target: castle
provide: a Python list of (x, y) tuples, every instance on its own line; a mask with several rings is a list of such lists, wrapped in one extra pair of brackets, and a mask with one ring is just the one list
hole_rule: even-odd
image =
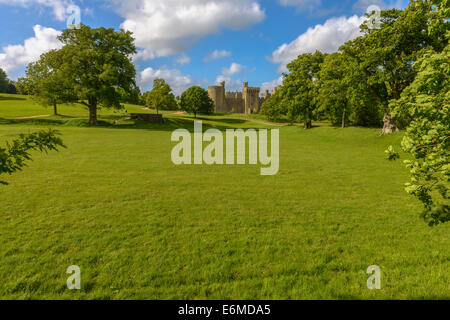
[(208, 94), (213, 101), (215, 106), (215, 112), (231, 112), (249, 114), (260, 112), (261, 104), (271, 96), (268, 90), (260, 96), (260, 88), (248, 86), (248, 82), (244, 82), (242, 92), (225, 92), (225, 82), (221, 82), (220, 86), (212, 86), (208, 87)]

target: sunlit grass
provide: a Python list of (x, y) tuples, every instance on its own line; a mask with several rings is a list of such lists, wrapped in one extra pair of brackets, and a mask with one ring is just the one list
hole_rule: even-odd
[[(80, 122), (68, 122), (62, 117), (51, 123), (25, 120), (0, 124), (0, 144), (20, 133), (51, 126), (61, 131), (68, 149), (46, 155), (34, 154), (34, 159), (25, 170), (12, 176), (2, 176), (10, 185), (0, 185), (0, 280), (0, 299), (256, 299), (363, 299), (450, 298), (450, 225), (429, 228), (419, 217), (420, 204), (404, 192), (403, 185), (408, 179), (408, 173), (401, 162), (386, 162), (383, 152), (389, 144), (399, 144), (401, 134), (378, 138), (376, 129), (319, 127), (306, 132), (298, 127), (276, 126), (280, 131), (280, 173), (275, 176), (259, 176), (259, 166), (174, 166), (171, 161), (171, 131), (178, 127), (192, 128), (193, 118), (166, 112), (167, 121), (164, 125), (136, 123), (125, 119), (124, 115), (102, 111), (100, 117), (106, 124), (99, 128), (80, 126)], [(269, 127), (256, 116), (222, 115), (201, 118), (206, 126), (255, 128)], [(0, 119), (45, 114), (42, 107), (0, 100)], [(66, 289), (66, 268), (71, 265), (81, 266), (83, 290), (76, 292)], [(382, 268), (382, 291), (367, 290), (367, 267), (375, 264)], [(68, 106), (60, 111), (67, 116), (80, 114), (80, 121), (86, 122), (87, 112), (81, 108), (75, 111)]]

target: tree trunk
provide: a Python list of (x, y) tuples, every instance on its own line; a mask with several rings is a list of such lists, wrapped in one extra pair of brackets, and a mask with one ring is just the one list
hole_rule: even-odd
[(396, 125), (395, 119), (392, 116), (389, 108), (387, 107), (386, 106), (384, 118), (383, 120), (384, 124), (382, 132), (381, 131), (380, 136), (388, 135), (394, 133), (392, 132), (397, 132), (399, 131)]
[(304, 129), (307, 130), (312, 128), (312, 117), (311, 113), (308, 108), (305, 113)]
[(308, 119), (306, 120), (305, 121), (304, 129), (307, 130), (312, 128), (312, 121)]
[(57, 109), (57, 105), (55, 102), (53, 105), (54, 114), (55, 116), (58, 115)]
[(96, 99), (89, 99), (89, 125), (94, 126), (96, 126), (98, 122), (97, 119), (97, 103)]
[(346, 108), (344, 108), (342, 118), (342, 128), (345, 128), (346, 126)]

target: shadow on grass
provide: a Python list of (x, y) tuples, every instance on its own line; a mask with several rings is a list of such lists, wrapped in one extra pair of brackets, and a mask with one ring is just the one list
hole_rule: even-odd
[(16, 125), (20, 124), (29, 125), (61, 125), (65, 122), (64, 121), (55, 119), (56, 120), (50, 119), (8, 119), (0, 118), (0, 124), (5, 125)]
[[(70, 119), (79, 118), (79, 116), (75, 116), (65, 115), (60, 114), (56, 115), (56, 116), (63, 119)], [(53, 116), (55, 116), (54, 114)]]
[(28, 99), (21, 97), (5, 96), (0, 96), (0, 101), (9, 101), (7, 100), (14, 101), (24, 101)]
[(120, 115), (100, 115), (97, 126), (90, 126), (86, 117), (81, 117), (66, 115), (60, 115), (51, 119), (46, 118), (14, 119), (10, 119), (0, 118), (0, 125), (53, 126), (92, 128), (125, 129), (131, 129), (157, 131), (173, 131), (177, 129), (186, 129), (193, 132), (195, 121), (202, 121), (204, 130), (212, 128), (224, 131), (228, 129), (236, 128), (251, 121), (243, 119), (214, 117), (217, 115), (211, 116), (202, 116), (195, 118), (189, 115), (177, 117), (164, 117), (164, 123), (153, 123), (137, 120), (131, 120)]
[(243, 124), (249, 121), (246, 120), (244, 119), (223, 118), (217, 119), (213, 118), (199, 117), (195, 118), (190, 118), (194, 121), (203, 121), (218, 122), (230, 124)]

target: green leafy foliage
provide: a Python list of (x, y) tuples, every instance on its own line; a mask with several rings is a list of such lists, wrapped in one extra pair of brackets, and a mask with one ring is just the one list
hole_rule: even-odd
[(7, 143), (6, 148), (0, 147), (0, 174), (12, 174), (23, 169), (26, 165), (26, 161), (32, 160), (30, 152), (34, 150), (38, 150), (42, 152), (47, 152), (53, 150), (57, 151), (59, 147), (65, 147), (62, 140), (59, 136), (59, 132), (54, 130), (50, 130), (46, 131), (41, 131), (27, 135), (23, 134), (17, 139)]
[(310, 129), (312, 126), (313, 112), (317, 107), (318, 79), (320, 68), (325, 56), (320, 52), (318, 51), (313, 54), (301, 54), (298, 58), (287, 65), (289, 73), (285, 75), (283, 84), (284, 94), (284, 104), (287, 108), (287, 113), (288, 119), (292, 122), (300, 117), (303, 119), (305, 129)]
[(283, 103), (283, 89), (281, 88), (271, 95), (270, 98), (265, 101), (264, 102), (261, 107), (261, 114), (266, 116), (270, 121), (276, 121), (280, 120), (285, 113), (285, 109)]
[(448, 30), (448, 23), (445, 19), (445, 10), (448, 10), (448, 1), (412, 0), (406, 10), (393, 9), (382, 11), (380, 29), (369, 28), (365, 22), (361, 27), (362, 36), (348, 42), (341, 47), (339, 52), (327, 56), (320, 53), (302, 55), (288, 65), (289, 72), (285, 75), (282, 88), (283, 96), (269, 99), (262, 108), (264, 113), (270, 120), (285, 115), (292, 122), (301, 117), (305, 122), (305, 129), (310, 126), (311, 119), (326, 118), (336, 125), (346, 126), (347, 123), (364, 126), (379, 126), (384, 122), (383, 134), (389, 134), (407, 126), (412, 119), (397, 116), (397, 120), (392, 116), (389, 104), (400, 99), (403, 91), (413, 82), (417, 72), (413, 64), (429, 49), (440, 51), (445, 47), (445, 34)]
[(181, 106), (182, 110), (195, 115), (195, 117), (200, 113), (205, 114), (209, 114), (213, 112), (214, 106), (213, 102), (209, 96), (207, 91), (202, 88), (198, 86), (193, 86), (184, 92), (181, 97)]
[(134, 87), (136, 88), (132, 88), (128, 91), (126, 91), (122, 88), (118, 88), (117, 91), (120, 96), (120, 102), (123, 103), (133, 104), (138, 105), (141, 103), (140, 98), (141, 98), (141, 94), (140, 90), (138, 86)]
[(7, 77), (6, 72), (2, 69), (0, 67), (0, 93), (7, 93), (8, 89), (9, 81)]
[(303, 119), (305, 129), (309, 129), (312, 127), (313, 113), (318, 105), (317, 95), (318, 91), (318, 74), (325, 55), (318, 51), (313, 54), (301, 54), (298, 58), (287, 65), (289, 72), (283, 75), (283, 86), (262, 105), (262, 113), (272, 120), (275, 120), (283, 115), (286, 116), (291, 123), (299, 119)]
[(450, 46), (448, 46), (440, 53), (429, 51), (415, 63), (418, 73), (413, 83), (404, 91), (400, 100), (392, 104), (395, 116), (410, 116), (413, 120), (408, 128), (402, 143), (403, 150), (413, 156), (414, 160), (406, 160), (405, 163), (410, 170), (412, 180), (407, 184), (406, 191), (415, 196), (424, 204), (425, 209), (422, 216), (428, 224), (433, 225), (450, 221), (450, 190), (449, 186), (450, 178), (449, 150), (450, 134)]
[[(406, 186), (406, 191), (420, 200), (424, 206), (422, 216), (427, 223), (432, 226), (450, 221), (450, 175), (449, 152), (450, 128), (450, 48), (448, 41), (450, 34), (448, 21), (450, 17), (449, 1), (430, 1), (434, 6), (428, 21), (428, 33), (434, 36), (438, 44), (423, 50), (422, 56), (413, 64), (417, 74), (413, 82), (402, 93), (401, 98), (391, 103), (394, 117), (411, 119), (401, 146), (404, 151), (412, 155), (413, 159), (404, 161), (410, 171), (411, 181)], [(386, 152), (391, 160), (399, 157), (391, 146)]]
[(414, 79), (416, 72), (412, 64), (421, 56), (424, 48), (440, 47), (441, 43), (436, 35), (432, 36), (428, 33), (429, 19), (430, 14), (433, 10), (429, 1), (418, 1), (412, 0), (405, 11), (394, 9), (383, 11), (381, 15), (382, 21), (380, 29), (369, 29), (364, 23), (361, 28), (365, 35), (347, 43), (341, 49), (345, 54), (355, 60), (359, 69), (365, 76), (364, 81), (374, 100), (385, 113), (383, 134), (388, 134), (397, 130), (397, 124), (392, 116), (389, 103), (399, 99), (404, 89), (408, 87)]
[(30, 64), (27, 69), (26, 74), (26, 78), (20, 80), (22, 90), (23, 90), (32, 96), (35, 101), (44, 106), (50, 106), (54, 108), (54, 114), (57, 115), (57, 105), (68, 102), (76, 102), (77, 98), (69, 81), (68, 80), (61, 67), (64, 62), (63, 51), (53, 50), (42, 55), (38, 61)]
[(158, 114), (160, 109), (168, 110), (172, 110), (177, 109), (177, 103), (174, 95), (170, 86), (166, 83), (164, 79), (157, 78), (154, 81), (152, 90), (144, 94), (145, 98), (146, 106), (151, 108), (155, 108)]
[(341, 53), (333, 53), (333, 54), (326, 56), (319, 72), (319, 81), (320, 83), (318, 93), (319, 112), (324, 112), (327, 118), (331, 120), (334, 125), (340, 124), (342, 127), (346, 127), (350, 113), (349, 92), (350, 86), (347, 75), (348, 73), (348, 63), (345, 58)]
[(22, 77), (18, 79), (16, 83), (16, 87), (19, 94), (24, 95), (30, 95), (32, 91), (31, 90), (32, 88), (31, 83), (28, 78), (24, 77)]

